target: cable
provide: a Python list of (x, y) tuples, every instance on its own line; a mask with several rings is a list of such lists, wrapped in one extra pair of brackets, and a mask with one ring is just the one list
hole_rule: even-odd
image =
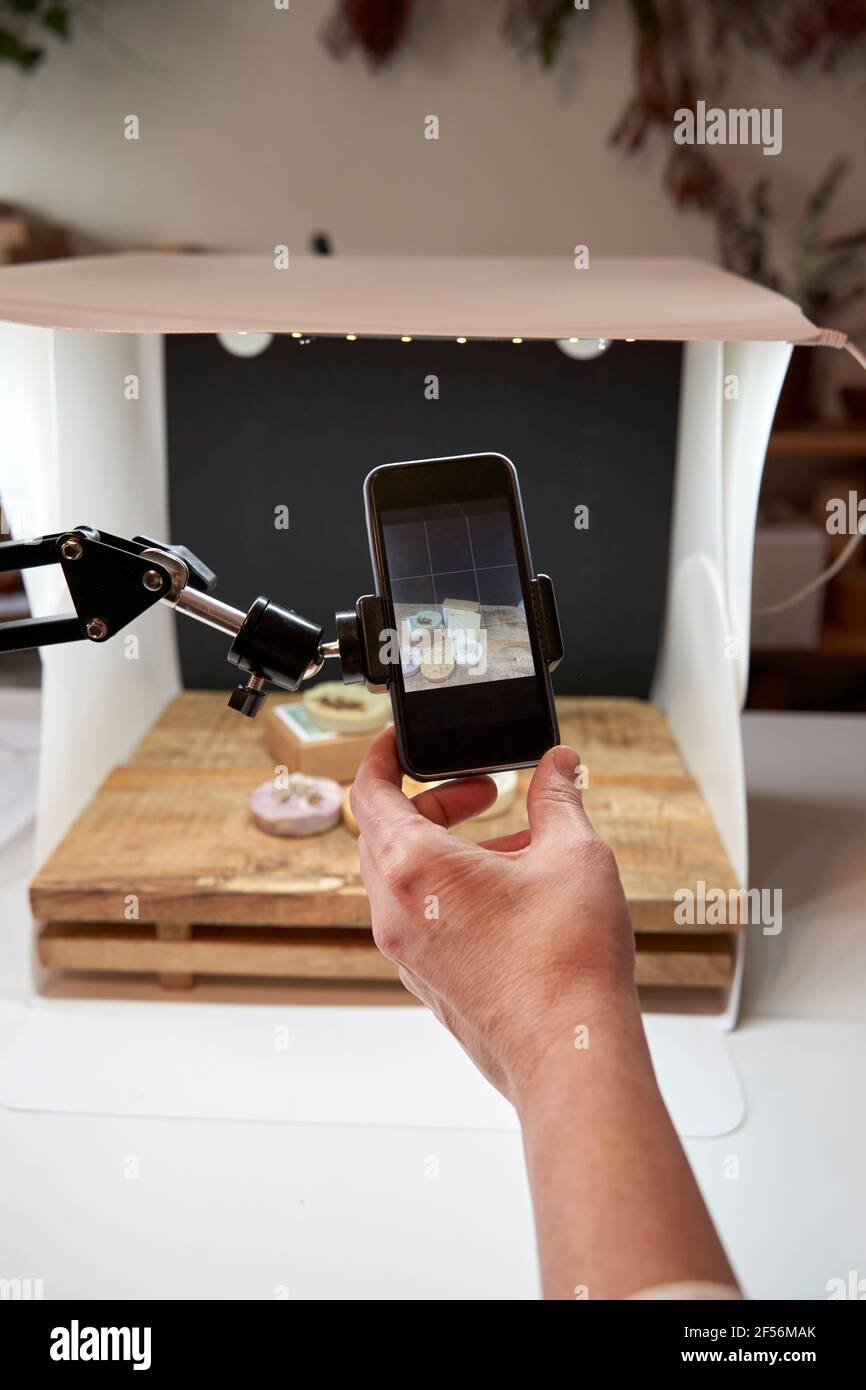
[[(751, 611), (752, 616), (768, 616), (777, 614), (797, 605), (804, 599), (830, 581), (848, 562), (864, 538), (864, 533), (858, 529), (849, 539), (835, 560), (818, 576), (788, 598), (772, 604), (753, 607)], [(821, 344), (847, 350), (863, 369), (866, 370), (866, 355), (842, 333), (834, 330), (822, 329), (820, 340)]]
[(866, 369), (866, 355), (853, 343), (849, 340), (846, 340), (843, 345), (844, 347), (865, 371)]
[(752, 608), (752, 616), (767, 616), (779, 613), (796, 605), (835, 576), (846, 564), (864, 538), (864, 534), (858, 531), (851, 536), (834, 562), (824, 571), (800, 590), (782, 601)]

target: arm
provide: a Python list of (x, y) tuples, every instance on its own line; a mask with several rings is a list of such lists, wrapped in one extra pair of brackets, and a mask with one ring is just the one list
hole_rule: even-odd
[(374, 936), (382, 952), (398, 963), (402, 982), (449, 1028), (486, 1076), (515, 1104), (521, 1122), (536, 1219), (544, 1294), (550, 1298), (621, 1298), (657, 1284), (704, 1280), (733, 1286), (734, 1278), (658, 1090), (645, 1040), (634, 983), (634, 935), (613, 854), (591, 829), (576, 782), (577, 755), (567, 748), (552, 749), (537, 768), (527, 798), (530, 830), (474, 846), (448, 833), (448, 827), (481, 812), (496, 796), (491, 779), (476, 777), (426, 791), (410, 802), (402, 795), (393, 731), (386, 731), (369, 752), (354, 784), (351, 803), (361, 830), (361, 869), (371, 903)]
[(589, 1014), (585, 1052), (556, 1043), (518, 1103), (536, 1220), (543, 1289), (550, 1298), (621, 1298), (652, 1287), (698, 1281), (735, 1287), (735, 1280), (662, 1099), (654, 1075), (637, 1006), (628, 999)]

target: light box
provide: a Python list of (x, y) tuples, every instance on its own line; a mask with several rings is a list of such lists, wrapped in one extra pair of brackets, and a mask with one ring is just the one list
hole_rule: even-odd
[[(284, 269), (280, 256), (149, 254), (74, 259), (0, 269), (0, 490), (16, 535), (24, 538), (88, 522), (121, 535), (168, 536), (164, 370), (159, 337), (177, 333), (232, 333), (511, 341), (599, 339), (684, 342), (667, 601), (652, 697), (663, 709), (683, 759), (695, 779), (741, 883), (748, 883), (747, 831), (740, 716), (747, 686), (752, 552), (759, 489), (768, 436), (793, 344), (843, 346), (843, 336), (815, 327), (785, 298), (697, 260), (608, 258), (577, 270), (568, 258), (294, 257)], [(55, 847), (109, 770), (128, 755), (180, 685), (173, 616), (160, 607), (138, 621), (139, 659), (125, 660), (122, 637), (98, 650), (83, 643), (43, 650), (43, 729), (38, 831), (39, 862)], [(41, 616), (69, 606), (60, 570), (26, 573), (32, 612)], [(735, 1018), (744, 951), (742, 937), (725, 1019)]]

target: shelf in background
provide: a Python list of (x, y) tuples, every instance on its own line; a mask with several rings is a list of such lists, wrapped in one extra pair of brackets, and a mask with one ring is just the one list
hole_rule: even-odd
[(861, 656), (866, 658), (866, 631), (857, 633), (845, 630), (828, 628), (823, 632), (818, 651), (828, 655), (834, 655)]
[(841, 424), (817, 423), (776, 430), (771, 433), (767, 453), (767, 458), (802, 458), (815, 457), (823, 459), (866, 459), (866, 422), (859, 424)]
[(749, 683), (746, 704), (747, 709), (818, 711), (866, 711), (866, 637), (855, 646), (856, 639), (848, 638), (846, 644), (834, 645), (835, 639), (825, 634), (819, 647), (811, 649), (753, 649), (750, 662)]
[(0, 622), (16, 620), (28, 617), (30, 612), (26, 593), (22, 590), (0, 591)]
[(828, 657), (841, 656), (866, 657), (866, 632), (854, 633), (840, 629), (826, 628), (822, 634), (819, 644), (811, 648), (777, 647), (762, 647), (756, 646), (752, 648), (752, 659), (772, 660), (776, 658), (785, 660), (799, 658), (806, 662)]

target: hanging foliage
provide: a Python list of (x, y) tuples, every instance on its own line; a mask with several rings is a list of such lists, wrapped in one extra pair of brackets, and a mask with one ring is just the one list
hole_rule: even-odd
[(373, 67), (380, 67), (391, 59), (405, 38), (410, 16), (411, 0), (339, 0), (337, 8), (325, 28), (323, 37), (327, 48), (335, 57), (343, 58), (356, 48), (360, 49)]
[(23, 72), (30, 72), (40, 64), (46, 53), (45, 44), (49, 37), (65, 39), (70, 38), (73, 12), (87, 0), (69, 0), (65, 3), (58, 3), (54, 0), (0, 0), (0, 62), (9, 62)]
[(576, 14), (574, 0), (506, 0), (506, 9), (504, 21), (504, 32), (507, 38), (522, 54), (536, 56), (545, 68), (552, 67), (556, 59), (570, 19)]

